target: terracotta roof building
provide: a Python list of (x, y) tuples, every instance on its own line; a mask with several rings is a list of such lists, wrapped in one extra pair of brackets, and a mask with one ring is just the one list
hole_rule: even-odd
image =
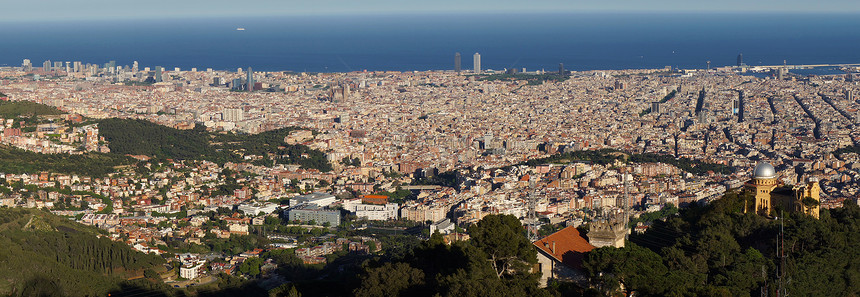
[(585, 281), (585, 277), (582, 271), (582, 263), (586, 254), (594, 248), (580, 233), (575, 227), (567, 227), (533, 243), (538, 250), (538, 269), (542, 273), (541, 280), (541, 286), (546, 286), (547, 282), (550, 278), (578, 282)]

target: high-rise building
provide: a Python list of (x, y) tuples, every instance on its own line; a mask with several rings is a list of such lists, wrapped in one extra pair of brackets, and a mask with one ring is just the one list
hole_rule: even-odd
[(52, 65), (50, 60), (46, 60), (43, 64), (43, 71), (51, 71), (51, 67)]
[(458, 52), (455, 53), (454, 62), (454, 68), (455, 72), (459, 73), (461, 70), (461, 54)]
[(244, 120), (244, 112), (242, 109), (238, 108), (229, 108), (231, 109), (227, 109), (222, 113), (223, 119), (224, 121), (235, 122), (239, 122)]
[(156, 66), (155, 69), (155, 81), (158, 82), (162, 82), (163, 80), (163, 76), (162, 78), (163, 72), (163, 68), (160, 66)]
[(71, 62), (67, 61), (65, 63), (65, 72), (68, 73), (70, 72), (71, 68), (70, 66)]
[(564, 75), (566, 74), (565, 71), (563, 63), (559, 63), (559, 69), (558, 74), (560, 75)]
[(32, 69), (32, 64), (30, 60), (28, 59), (23, 59), (22, 66), (22, 70), (24, 71), (28, 71)]
[(132, 65), (132, 72), (136, 72), (139, 71), (139, 65), (138, 61), (134, 61)]
[(652, 102), (651, 112), (655, 114), (659, 114), (661, 112), (660, 107), (660, 102)]
[(254, 90), (254, 84), (253, 71), (251, 67), (248, 67), (247, 76), (247, 81), (246, 79), (247, 85), (246, 89), (250, 92)]
[(63, 62), (61, 61), (57, 61), (53, 63), (53, 65), (52, 69), (54, 70), (58, 70), (58, 71), (63, 69)]
[(775, 70), (777, 79), (780, 80), (781, 80), (785, 79), (788, 74), (788, 69), (785, 67), (780, 67), (776, 69)]
[(737, 57), (737, 66), (739, 67), (743, 66), (743, 55), (741, 52)]
[(480, 54), (476, 52), (473, 56), (473, 60), (474, 72), (477, 73), (481, 73), (481, 58)]

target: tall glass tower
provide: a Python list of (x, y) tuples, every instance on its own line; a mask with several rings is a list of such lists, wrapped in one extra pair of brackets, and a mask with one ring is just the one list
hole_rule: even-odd
[(254, 88), (254, 83), (253, 72), (251, 67), (248, 67), (247, 76), (247, 90), (248, 92), (252, 92)]
[(481, 73), (481, 58), (480, 54), (476, 52), (473, 57), (474, 72), (477, 73)]
[(458, 74), (461, 70), (461, 54), (458, 52), (455, 53), (454, 62), (454, 69)]
[(155, 69), (155, 81), (158, 82), (162, 82), (163, 80), (162, 74), (163, 68), (160, 66), (156, 66)]

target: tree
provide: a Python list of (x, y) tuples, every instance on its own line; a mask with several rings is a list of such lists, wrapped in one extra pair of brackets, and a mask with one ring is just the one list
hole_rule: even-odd
[(269, 291), (269, 297), (299, 297), (303, 296), (298, 292), (294, 284), (284, 284)]
[(244, 274), (247, 274), (252, 277), (255, 277), (260, 274), (260, 267), (262, 266), (263, 260), (258, 257), (251, 257), (242, 262), (239, 268), (240, 272)]
[(154, 280), (158, 280), (159, 278), (159, 276), (157, 272), (156, 272), (152, 269), (147, 269), (145, 270), (144, 271), (144, 277), (148, 279)]
[(661, 279), (668, 271), (660, 256), (652, 251), (632, 243), (627, 243), (624, 248), (604, 247), (593, 250), (589, 253), (583, 265), (592, 281), (598, 285), (606, 295), (610, 295), (621, 286), (631, 290), (640, 291), (646, 295), (662, 295), (661, 286), (655, 284), (663, 283)]
[(488, 215), (477, 223), (469, 227), (469, 232), (472, 244), (486, 254), (499, 279), (503, 276), (512, 272), (525, 272), (527, 268), (527, 263), (537, 263), (536, 252), (531, 243), (525, 236), (524, 231), (518, 219), (511, 215)]
[(365, 274), (361, 280), (361, 286), (354, 291), (355, 296), (363, 297), (364, 296), (410, 296), (409, 290), (416, 291), (416, 287), (424, 284), (424, 273), (420, 270), (412, 267), (406, 263), (385, 263), (381, 267), (371, 268), (367, 268)]

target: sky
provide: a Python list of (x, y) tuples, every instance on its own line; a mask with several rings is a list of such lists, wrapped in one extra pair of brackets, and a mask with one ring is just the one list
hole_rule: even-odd
[(385, 14), (452, 13), (530, 13), (553, 12), (559, 13), (618, 12), (742, 12), (758, 13), (779, 12), (806, 13), (860, 13), (860, 1), (854, 0), (639, 0), (537, 0), (530, 1), (514, 0), (302, 0), (106, 0), (13, 0), (4, 2), (0, 11), (0, 21), (30, 21), (34, 22), (76, 20), (152, 19), (175, 18), (237, 17), (307, 15), (362, 15)]

